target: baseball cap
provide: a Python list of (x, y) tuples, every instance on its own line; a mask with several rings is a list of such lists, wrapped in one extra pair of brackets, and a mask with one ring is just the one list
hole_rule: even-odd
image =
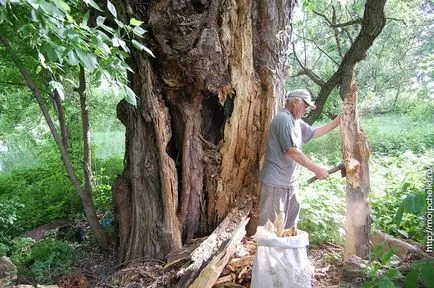
[(310, 93), (307, 90), (303, 89), (299, 89), (291, 91), (290, 91), (286, 93), (285, 99), (288, 100), (292, 98), (299, 98), (301, 99), (313, 109), (316, 109), (316, 107), (313, 101), (312, 101)]

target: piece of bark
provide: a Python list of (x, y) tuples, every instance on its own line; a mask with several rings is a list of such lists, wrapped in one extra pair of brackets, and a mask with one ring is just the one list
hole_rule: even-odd
[[(177, 284), (177, 288), (192, 287), (210, 287), (214, 284), (230, 257), (237, 244), (241, 242), (246, 232), (245, 229), (251, 208), (251, 202), (246, 203), (241, 203), (235, 206), (218, 227), (214, 230), (212, 234), (195, 249), (191, 255), (190, 263), (185, 267), (181, 268), (177, 275), (180, 279)], [(205, 283), (201, 283), (201, 286), (197, 286), (196, 278), (200, 278), (198, 281), (206, 280), (203, 275), (206, 273), (210, 278)]]

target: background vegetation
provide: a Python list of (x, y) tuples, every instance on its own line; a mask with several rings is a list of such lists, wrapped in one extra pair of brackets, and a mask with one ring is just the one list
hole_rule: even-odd
[[(426, 243), (425, 222), (426, 206), (424, 188), (427, 183), (426, 172), (434, 163), (434, 44), (432, 40), (434, 7), (431, 1), (414, 0), (410, 1), (390, 0), (387, 5), (390, 17), (384, 31), (369, 52), (368, 58), (357, 67), (362, 125), (368, 136), (372, 151), (370, 167), (371, 171), (371, 190), (370, 199), (373, 227), (395, 236)], [(0, 256), (8, 255), (17, 266), (22, 276), (43, 283), (50, 283), (82, 257), (72, 229), (62, 237), (51, 235), (39, 243), (24, 237), (25, 232), (41, 225), (61, 220), (75, 225), (83, 220), (81, 203), (67, 175), (58, 151), (36, 103), (17, 72), (4, 56), (4, 51), (0, 49), (0, 157)], [(116, 116), (116, 104), (122, 99), (102, 84), (89, 79), (88, 84), (93, 160), (92, 165), (94, 190), (92, 196), (105, 229), (112, 229), (111, 184), (123, 167), (124, 131)], [(326, 181), (304, 184), (311, 174), (303, 170), (301, 185), (303, 203), (299, 227), (309, 232), (311, 241), (316, 244), (327, 242), (342, 244), (344, 236), (345, 194), (344, 180), (335, 175)], [(362, 11), (364, 1), (305, 1), (304, 7), (294, 26), (295, 49), (319, 75), (330, 75), (335, 67), (332, 59), (337, 59), (337, 50), (322, 17), (312, 13), (314, 9), (326, 14), (332, 3), (348, 16)], [(339, 131), (305, 145), (305, 152), (312, 158), (330, 167), (341, 161)], [(63, 103), (70, 118), (72, 157), (73, 164), (79, 172), (83, 161), (80, 116), (78, 97), (70, 93)], [(297, 76), (298, 65), (292, 56), (291, 68), (292, 76), (287, 83), (288, 88), (308, 87), (314, 94), (319, 90), (307, 76)], [(340, 111), (341, 103), (336, 90), (332, 92), (318, 125)], [(37, 67), (30, 57), (26, 63), (31, 67)], [(78, 177), (83, 181), (83, 174)]]

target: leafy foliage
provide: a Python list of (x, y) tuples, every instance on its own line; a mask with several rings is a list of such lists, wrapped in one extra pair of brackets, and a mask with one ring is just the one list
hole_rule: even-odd
[(394, 283), (395, 280), (402, 279), (404, 276), (395, 268), (393, 268), (392, 262), (394, 254), (393, 249), (385, 250), (384, 243), (382, 243), (375, 247), (369, 258), (369, 262), (366, 269), (367, 273), (371, 280), (363, 284), (362, 288), (387, 287), (396, 287)]
[(33, 278), (40, 283), (52, 283), (61, 275), (71, 270), (76, 260), (78, 260), (78, 254), (72, 246), (66, 242), (49, 238), (35, 244), (31, 238), (16, 238), (13, 242), (12, 248), (10, 249), (11, 259), (14, 264), (17, 265), (18, 273), (22, 276)]
[[(344, 229), (345, 211), (345, 193), (344, 182), (338, 178), (334, 177), (325, 183), (318, 181), (308, 184), (301, 185), (300, 189), (301, 191), (302, 205), (300, 215), (299, 228), (309, 232), (309, 238), (311, 242), (315, 244), (327, 242), (331, 242), (343, 245), (345, 233)], [(306, 183), (303, 178), (302, 182)]]

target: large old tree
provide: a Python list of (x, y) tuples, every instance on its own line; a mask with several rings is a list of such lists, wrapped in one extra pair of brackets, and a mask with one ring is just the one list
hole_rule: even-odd
[(122, 101), (118, 106), (118, 116), (126, 128), (125, 169), (114, 185), (113, 196), (117, 220), (119, 225), (120, 259), (124, 261), (145, 256), (160, 257), (177, 248), (187, 239), (210, 233), (225, 216), (236, 199), (241, 197), (246, 198), (255, 189), (261, 152), (267, 125), (280, 103), (286, 74), (285, 66), (289, 41), (289, 23), (294, 1), (211, 1), (207, 0), (187, 1), (124, 1), (123, 6), (126, 18), (134, 17), (144, 22), (148, 32), (145, 42), (157, 57), (152, 59), (147, 53), (134, 52), (130, 63), (135, 72), (130, 75), (131, 86), (138, 97), (137, 108)]

